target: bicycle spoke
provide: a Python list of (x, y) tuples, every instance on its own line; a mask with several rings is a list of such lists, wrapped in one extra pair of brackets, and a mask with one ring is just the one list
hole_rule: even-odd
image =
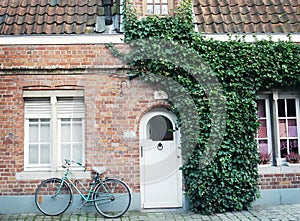
[(43, 213), (47, 215), (53, 216), (58, 215), (64, 212), (70, 205), (72, 201), (72, 195), (70, 187), (65, 183), (62, 183), (62, 180), (57, 178), (52, 178), (44, 181), (39, 186), (36, 191), (35, 196), (35, 202), (39, 210)]
[(128, 209), (130, 205), (131, 201), (131, 195), (129, 189), (126, 185), (126, 184), (121, 181), (117, 179), (112, 179), (112, 178), (106, 180), (98, 185), (95, 189), (94, 200), (97, 211), (105, 217), (111, 218), (115, 218), (120, 216), (124, 214)]

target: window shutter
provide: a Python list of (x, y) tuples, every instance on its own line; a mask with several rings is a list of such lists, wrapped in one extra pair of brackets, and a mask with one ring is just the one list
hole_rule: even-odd
[(48, 98), (26, 98), (25, 101), (25, 118), (50, 118), (51, 116), (51, 104), (49, 96)]
[(85, 107), (84, 106), (84, 101), (83, 97), (58, 97), (57, 99), (57, 103), (56, 105), (58, 118), (84, 118)]

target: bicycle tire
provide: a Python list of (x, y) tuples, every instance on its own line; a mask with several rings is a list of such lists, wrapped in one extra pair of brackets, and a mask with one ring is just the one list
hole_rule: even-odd
[(123, 215), (128, 210), (131, 203), (131, 193), (129, 187), (122, 181), (118, 179), (114, 178), (108, 178), (98, 184), (95, 188), (94, 195), (93, 194), (94, 205), (96, 209), (103, 217), (108, 218), (117, 218)]
[[(35, 202), (38, 209), (44, 214), (50, 216), (56, 216), (61, 214), (67, 210), (70, 205), (72, 201), (72, 192), (70, 186), (65, 182), (62, 183), (62, 180), (58, 178), (51, 178), (44, 180), (37, 188), (35, 194)], [(59, 187), (61, 187), (60, 191), (58, 193)]]

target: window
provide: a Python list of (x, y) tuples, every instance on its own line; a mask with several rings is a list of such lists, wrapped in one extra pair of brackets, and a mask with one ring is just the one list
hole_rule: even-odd
[(299, 144), (300, 136), (299, 132), (300, 128), (300, 94), (294, 93), (283, 93), (273, 92), (272, 94), (265, 96), (259, 96), (257, 102), (258, 114), (260, 126), (257, 136), (257, 141), (260, 153), (271, 153), (278, 160), (277, 164), (280, 164), (280, 162), (285, 162), (285, 158), (287, 154), (294, 153), (300, 153), (300, 149)]
[(174, 132), (173, 126), (170, 120), (164, 116), (160, 115), (158, 115), (150, 119), (147, 125), (147, 137), (148, 139), (152, 139), (154, 141), (172, 141), (173, 139), (173, 130)]
[(73, 91), (24, 91), (25, 113), (25, 126), (24, 130), (25, 134), (24, 151), (24, 163), (25, 170), (57, 170), (64, 163), (64, 159), (72, 159), (84, 163), (84, 105), (83, 92)]
[(298, 140), (297, 124), (296, 99), (288, 99), (284, 98), (286, 99), (278, 99), (277, 103), (278, 109), (278, 117), (279, 133), (280, 153), (281, 157), (285, 157), (288, 154), (292, 152), (296, 153), (300, 153), (299, 151)]
[(144, 15), (165, 15), (172, 14), (173, 6), (172, 1), (170, 0), (145, 0), (145, 10)]
[(267, 154), (271, 154), (272, 152), (272, 145), (270, 133), (271, 134), (270, 128), (271, 130), (270, 121), (270, 112), (268, 104), (268, 99), (259, 99), (257, 102), (258, 112), (260, 127), (258, 131), (257, 138), (257, 142), (259, 149), (260, 153)]

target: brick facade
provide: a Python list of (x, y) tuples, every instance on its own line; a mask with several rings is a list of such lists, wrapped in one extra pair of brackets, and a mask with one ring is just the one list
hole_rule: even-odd
[(300, 173), (279, 173), (277, 174), (260, 174), (259, 181), (259, 185), (260, 189), (279, 189), (296, 188), (300, 188)]
[[(52, 45), (48, 46), (1, 46), (0, 62), (2, 66), (0, 84), (0, 118), (1, 122), (0, 135), (0, 195), (30, 195), (34, 194), (35, 189), (40, 180), (17, 180), (16, 175), (24, 170), (24, 100), (22, 96), (24, 90), (55, 90), (84, 89), (86, 119), (85, 126), (85, 145), (86, 163), (89, 171), (92, 165), (104, 165), (108, 168), (107, 174), (123, 178), (130, 186), (134, 192), (139, 192), (140, 185), (139, 166), (139, 123), (144, 113), (156, 107), (169, 107), (165, 100), (155, 100), (153, 96), (154, 90), (148, 85), (137, 79), (129, 81), (121, 67), (123, 66), (122, 62), (112, 57), (104, 45), (71, 45), (65, 46)], [(134, 137), (128, 138), (124, 135), (128, 130), (135, 133)]]
[[(114, 66), (119, 66), (123, 64), (121, 61), (112, 56), (109, 50), (104, 44), (100, 44), (96, 45), (20, 45), (2, 46), (0, 53), (1, 69), (60, 69), (72, 69), (101, 68), (108, 68)], [(121, 50), (125, 50), (123, 45), (117, 43), (116, 47)]]
[[(93, 164), (106, 165), (109, 174), (123, 178), (130, 186), (134, 192), (140, 192), (139, 143), (139, 123), (144, 113), (156, 107), (169, 107), (165, 100), (155, 100), (153, 96), (155, 89), (137, 79), (129, 80), (126, 76), (125, 64), (112, 56), (104, 44), (64, 45), (57, 45), (0, 45), (0, 61), (1, 67), (0, 72), (1, 76), (0, 83), (0, 118), (1, 122), (0, 133), (0, 195), (33, 195), (36, 187), (40, 180), (18, 180), (16, 175), (24, 170), (24, 100), (22, 96), (24, 90), (55, 90), (80, 89), (84, 90), (86, 114), (85, 133), (85, 151), (88, 170)], [(273, 173), (269, 174), (261, 174), (259, 180), (260, 189), (300, 188), (300, 173)], [(134, 132), (135, 138), (126, 138), (125, 134), (127, 131)], [(126, 47), (121, 44), (115, 45), (121, 50), (126, 51)]]

